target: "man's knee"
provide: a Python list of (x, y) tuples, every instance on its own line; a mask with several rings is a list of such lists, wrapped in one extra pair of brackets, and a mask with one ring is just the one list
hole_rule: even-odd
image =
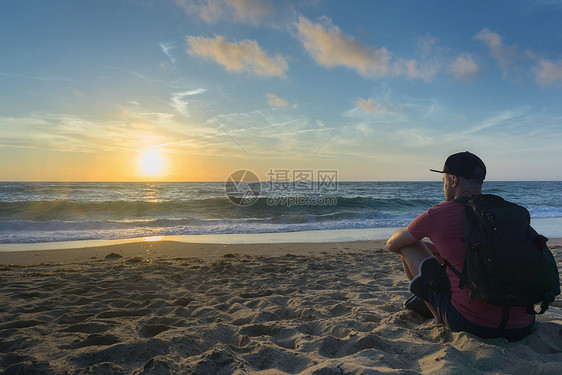
[(419, 266), (422, 262), (424, 260), (430, 257), (434, 257), (431, 251), (426, 244), (419, 240), (417, 243), (406, 246), (400, 249), (400, 253), (403, 261), (408, 267), (411, 273), (411, 276), (414, 277), (419, 274)]

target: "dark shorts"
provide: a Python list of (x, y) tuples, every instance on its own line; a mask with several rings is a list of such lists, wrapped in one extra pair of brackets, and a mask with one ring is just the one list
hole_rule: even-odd
[(504, 338), (510, 341), (517, 341), (525, 337), (531, 332), (532, 324), (526, 327), (520, 328), (499, 330), (501, 329), (480, 326), (469, 321), (456, 310), (451, 301), (452, 296), (449, 279), (444, 267), (435, 257), (429, 257), (420, 263), (420, 274), (410, 282), (410, 291), (419, 297), (433, 305), (444, 323), (454, 332), (463, 331), (468, 332), (485, 339), (492, 338)]

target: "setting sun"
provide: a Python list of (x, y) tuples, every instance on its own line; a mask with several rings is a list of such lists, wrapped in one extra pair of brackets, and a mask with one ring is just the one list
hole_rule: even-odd
[(159, 150), (143, 150), (140, 155), (138, 165), (139, 171), (142, 175), (150, 177), (161, 177), (165, 174), (166, 164), (165, 159)]

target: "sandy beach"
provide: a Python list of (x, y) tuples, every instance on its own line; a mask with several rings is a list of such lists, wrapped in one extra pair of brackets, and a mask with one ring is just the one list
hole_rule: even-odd
[[(384, 241), (269, 244), (193, 244), (165, 241), (157, 241), (78, 249), (0, 253), (0, 372), (7, 374), (248, 374), (252, 373), (277, 374), (559, 374), (562, 361), (562, 301), (560, 295), (545, 315), (539, 316), (533, 334), (519, 342), (510, 343), (503, 339), (483, 340), (466, 333), (453, 333), (441, 325), (426, 322), (414, 313), (403, 309), (403, 303), (409, 294), (398, 256), (384, 250)], [(549, 244), (560, 266), (562, 258), (562, 240), (551, 240)]]

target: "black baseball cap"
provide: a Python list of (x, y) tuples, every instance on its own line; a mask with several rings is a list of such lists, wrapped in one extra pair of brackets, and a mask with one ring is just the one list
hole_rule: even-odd
[(485, 180), (486, 168), (482, 160), (477, 156), (467, 151), (464, 152), (456, 153), (449, 156), (446, 161), (442, 171), (430, 169), (430, 171), (441, 173), (446, 173), (470, 179), (478, 179)]

